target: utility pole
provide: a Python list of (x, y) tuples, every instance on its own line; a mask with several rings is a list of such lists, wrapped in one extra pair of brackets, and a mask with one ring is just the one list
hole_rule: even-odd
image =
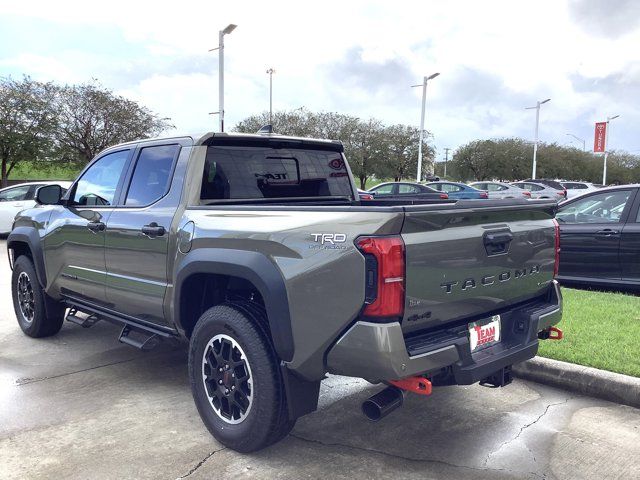
[(536, 180), (537, 160), (538, 134), (539, 128), (539, 119), (540, 107), (541, 105), (550, 101), (550, 98), (549, 98), (542, 101), (538, 101), (536, 106), (531, 107), (527, 107), (524, 109), (536, 109), (536, 117), (535, 134), (534, 149), (533, 156), (532, 179)]
[(448, 154), (451, 149), (449, 148), (444, 148), (445, 154), (445, 159), (444, 172), (443, 177), (446, 177), (447, 173), (446, 174), (447, 170)]
[(269, 76), (269, 123), (272, 127), (273, 126), (272, 115), (272, 76), (275, 71), (273, 68), (269, 68), (266, 72)]
[(414, 85), (411, 87), (419, 87), (421, 86), (423, 90), (422, 95), (422, 100), (421, 119), (419, 137), (418, 162), (417, 173), (417, 182), (421, 182), (422, 168), (422, 149), (424, 133), (425, 109), (426, 103), (426, 99), (427, 85), (428, 81), (434, 79), (440, 74), (438, 73), (431, 74), (433, 75), (423, 77), (423, 84)]
[(224, 36), (231, 33), (238, 25), (230, 24), (222, 30), (219, 31), (219, 44), (217, 48), (210, 49), (209, 51), (219, 50), (219, 87), (218, 91), (219, 97), (219, 112), (212, 112), (213, 114), (217, 113), (219, 116), (219, 126), (220, 132), (224, 132)]

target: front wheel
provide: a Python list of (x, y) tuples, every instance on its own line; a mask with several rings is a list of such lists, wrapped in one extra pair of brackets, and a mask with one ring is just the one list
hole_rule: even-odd
[(64, 320), (64, 306), (48, 298), (38, 281), (34, 265), (30, 258), (24, 255), (17, 258), (14, 265), (12, 276), (12, 293), (14, 309), (19, 325), (23, 332), (30, 337), (37, 338), (51, 336), (57, 334), (61, 328)]
[(216, 439), (228, 447), (240, 452), (256, 451), (276, 442), (288, 434), (295, 422), (288, 419), (284, 389), (276, 354), (263, 328), (265, 319), (258, 309), (230, 303), (209, 308), (198, 320), (190, 341), (189, 360), (189, 371), (192, 393), (199, 413), (207, 428)]

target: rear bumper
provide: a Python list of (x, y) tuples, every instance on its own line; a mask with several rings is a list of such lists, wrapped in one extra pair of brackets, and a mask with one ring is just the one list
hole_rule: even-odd
[[(383, 381), (424, 374), (435, 374), (449, 366), (457, 384), (473, 384), (504, 367), (534, 357), (538, 348), (538, 332), (558, 323), (562, 315), (562, 299), (558, 284), (554, 279), (546, 299), (502, 312), (502, 338), (501, 343), (471, 355), (466, 323), (459, 325), (454, 333), (431, 332), (411, 339), (405, 339), (399, 322), (384, 324), (358, 321), (340, 338), (327, 354), (327, 365), (330, 373), (364, 378), (371, 381)], [(439, 338), (434, 342), (436, 334)]]

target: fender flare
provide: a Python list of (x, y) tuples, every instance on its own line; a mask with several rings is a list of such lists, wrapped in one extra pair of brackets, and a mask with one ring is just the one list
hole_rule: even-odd
[(38, 280), (42, 288), (45, 289), (47, 284), (44, 256), (41, 244), (42, 239), (40, 237), (38, 232), (35, 227), (21, 226), (13, 229), (7, 239), (7, 250), (12, 249), (15, 244), (20, 243), (27, 244), (31, 252)]
[(202, 248), (193, 250), (186, 255), (179, 263), (176, 269), (173, 305), (174, 309), (174, 321), (180, 330), (184, 331), (181, 315), (181, 309), (180, 300), (184, 283), (187, 278), (194, 274), (216, 274), (241, 278), (251, 282), (260, 293), (264, 301), (270, 329), (276, 352), (281, 360), (290, 362), (293, 357), (294, 347), (288, 297), (284, 279), (280, 271), (274, 263), (261, 253), (251, 251), (215, 248)]

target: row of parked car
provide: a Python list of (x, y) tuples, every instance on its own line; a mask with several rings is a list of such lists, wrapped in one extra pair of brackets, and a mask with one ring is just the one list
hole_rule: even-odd
[(374, 198), (387, 199), (414, 197), (423, 200), (450, 199), (454, 200), (467, 199), (507, 199), (511, 198), (554, 199), (559, 202), (594, 190), (601, 186), (586, 182), (563, 182), (547, 179), (531, 179), (509, 184), (493, 181), (481, 181), (468, 184), (446, 181), (433, 181), (425, 183), (401, 182), (388, 182), (382, 183), (366, 191), (359, 191), (361, 200), (370, 200)]

